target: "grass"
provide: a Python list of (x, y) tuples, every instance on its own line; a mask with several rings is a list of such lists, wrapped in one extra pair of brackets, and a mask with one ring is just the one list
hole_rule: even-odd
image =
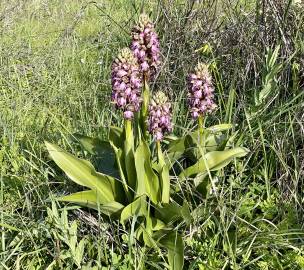
[[(185, 77), (198, 60), (211, 62), (219, 107), (218, 112), (204, 120), (207, 126), (221, 122), (231, 122), (235, 127), (237, 142), (252, 150), (246, 160), (237, 161), (224, 172), (218, 175), (217, 193), (196, 201), (195, 220), (190, 230), (186, 232), (186, 269), (304, 269), (303, 233), (304, 125), (303, 105), (304, 67), (303, 5), (294, 1), (224, 1), (197, 1), (192, 6), (191, 1), (138, 1), (127, 0), (90, 2), (77, 0), (53, 1), (31, 0), (27, 1), (5, 0), (0, 3), (0, 184), (0, 232), (1, 236), (0, 255), (0, 269), (87, 269), (165, 269), (161, 250), (153, 252), (130, 242), (129, 235), (113, 222), (109, 225), (103, 216), (70, 205), (66, 211), (63, 204), (57, 205), (52, 199), (56, 194), (68, 193), (76, 189), (48, 158), (43, 140), (55, 142), (74, 154), (85, 155), (70, 138), (74, 132), (105, 138), (109, 123), (120, 123), (121, 119), (109, 103), (110, 89), (109, 75), (111, 62), (120, 48), (128, 45), (131, 26), (143, 6), (156, 19), (163, 49), (163, 62), (161, 72), (152, 89), (165, 89), (174, 101), (175, 134), (181, 134), (193, 126), (184, 103)], [(184, 190), (186, 198), (198, 197), (189, 183)], [(213, 51), (201, 49), (208, 43)]]

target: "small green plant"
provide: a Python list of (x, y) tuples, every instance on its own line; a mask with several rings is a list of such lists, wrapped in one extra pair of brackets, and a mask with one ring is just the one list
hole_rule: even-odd
[(81, 268), (84, 255), (85, 247), (88, 241), (84, 238), (78, 241), (77, 232), (77, 221), (75, 220), (69, 225), (68, 218), (68, 214), (66, 208), (59, 214), (56, 204), (52, 201), (52, 208), (47, 208), (48, 217), (47, 219), (49, 224), (54, 228), (50, 230), (50, 233), (54, 239), (58, 242), (60, 241), (65, 244), (69, 248), (59, 253), (58, 258), (51, 263), (48, 267), (48, 269), (53, 269), (53, 267), (58, 266), (63, 267), (63, 262), (68, 265), (72, 269), (75, 263), (79, 270)]
[[(205, 185), (212, 177), (212, 173), (221, 169), (231, 162), (234, 158), (245, 156), (248, 150), (242, 147), (233, 147), (233, 137), (227, 137), (222, 133), (232, 126), (225, 124), (204, 128), (203, 121), (203, 116), (213, 111), (216, 107), (214, 100), (212, 80), (207, 65), (199, 64), (194, 74), (189, 75), (189, 86), (188, 101), (192, 117), (198, 121), (198, 129), (182, 137), (166, 137), (165, 133), (172, 132), (173, 128), (171, 121), (171, 105), (166, 95), (160, 91), (151, 95), (149, 88), (149, 81), (153, 80), (159, 67), (160, 54), (158, 37), (150, 20), (146, 15), (142, 15), (137, 26), (133, 28), (131, 50), (125, 47), (114, 61), (112, 67), (112, 103), (123, 112), (124, 124), (123, 128), (111, 126), (109, 130), (108, 140), (104, 141), (82, 135), (75, 135), (85, 150), (94, 155), (98, 163), (97, 171), (89, 161), (78, 158), (64, 151), (56, 145), (46, 142), (46, 146), (52, 158), (71, 180), (80, 185), (89, 189), (58, 198), (59, 201), (70, 202), (97, 210), (113, 219), (117, 219), (124, 226), (128, 226), (130, 237), (151, 248), (166, 248), (168, 255), (168, 264), (170, 269), (178, 270), (183, 268), (184, 260), (184, 244), (182, 232), (186, 225), (191, 225), (192, 219), (189, 204), (186, 200), (180, 203), (174, 201), (172, 194), (180, 191), (178, 187), (170, 181), (172, 177), (176, 177), (172, 168), (182, 159), (186, 159), (185, 164), (179, 170), (178, 180), (185, 181), (193, 177), (195, 186)], [(77, 246), (72, 248), (72, 256), (78, 266), (78, 255), (83, 249)], [(169, 141), (168, 145), (161, 145), (164, 139)]]

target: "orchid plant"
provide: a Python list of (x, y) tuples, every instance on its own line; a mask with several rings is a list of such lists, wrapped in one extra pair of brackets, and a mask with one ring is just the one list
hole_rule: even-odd
[[(173, 200), (171, 195), (173, 191), (178, 192), (177, 187), (170, 183), (172, 172), (171, 167), (182, 158), (190, 157), (191, 165), (181, 170), (179, 180), (184, 181), (193, 176), (200, 179), (197, 185), (207, 179), (211, 171), (219, 170), (228, 164), (233, 158), (244, 156), (247, 152), (246, 148), (239, 147), (233, 148), (228, 138), (223, 139), (221, 133), (232, 125), (219, 125), (209, 128), (203, 128), (203, 116), (213, 111), (216, 107), (214, 100), (214, 89), (207, 65), (199, 64), (194, 73), (189, 76), (188, 81), (189, 90), (188, 95), (188, 102), (192, 117), (198, 121), (198, 130), (181, 137), (165, 136), (173, 131), (171, 105), (164, 92), (159, 91), (151, 95), (149, 87), (149, 82), (154, 79), (160, 64), (160, 49), (158, 37), (150, 20), (147, 15), (141, 15), (138, 24), (133, 28), (131, 47), (122, 49), (112, 65), (112, 102), (122, 113), (124, 120), (124, 127), (110, 127), (107, 141), (80, 135), (75, 135), (83, 148), (100, 160), (96, 170), (90, 162), (74, 156), (64, 151), (56, 145), (46, 142), (46, 146), (52, 158), (71, 180), (80, 185), (89, 189), (58, 198), (59, 201), (70, 202), (97, 210), (106, 215), (119, 220), (122, 225), (126, 225), (128, 220), (132, 219), (132, 229), (137, 240), (150, 247), (159, 247), (167, 249), (169, 269), (178, 270), (183, 268), (184, 258), (184, 245), (182, 236), (175, 228), (177, 223), (190, 224), (191, 218), (190, 209), (186, 201), (180, 205)], [(169, 142), (166, 147), (161, 144), (165, 138)]]

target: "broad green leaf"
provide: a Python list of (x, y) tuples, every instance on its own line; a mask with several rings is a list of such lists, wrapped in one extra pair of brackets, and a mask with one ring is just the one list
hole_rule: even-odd
[(85, 186), (97, 191), (100, 195), (100, 202), (104, 203), (112, 201), (115, 201), (115, 195), (114, 191), (115, 185), (115, 179), (109, 176), (96, 172), (93, 166), (90, 162), (80, 159), (66, 152), (59, 147), (50, 143), (45, 142), (47, 148), (52, 158), (55, 162), (66, 174), (71, 180), (80, 185)]
[(116, 215), (121, 212), (124, 207), (125, 206), (119, 203), (120, 202), (113, 201), (111, 202), (110, 202), (103, 204), (99, 207), (99, 210), (103, 213), (107, 215)]
[(148, 82), (145, 79), (143, 83), (143, 87), (142, 96), (143, 100), (140, 112), (139, 118), (139, 122), (142, 133), (144, 139), (147, 139), (148, 135), (146, 120), (147, 120), (148, 110), (150, 95), (150, 90)]
[[(164, 156), (161, 147), (160, 142), (157, 142), (157, 146), (158, 166), (158, 170), (157, 170), (159, 175), (161, 188), (161, 202), (164, 203), (169, 203), (170, 197), (170, 181), (169, 170), (168, 166), (165, 162)], [(151, 165), (154, 166), (154, 164)]]
[(83, 259), (84, 251), (84, 250), (87, 240), (84, 238), (80, 240), (79, 245), (78, 243), (75, 253), (75, 257), (74, 255), (76, 263), (80, 269), (81, 266), (81, 263)]
[(208, 191), (210, 191), (210, 188), (212, 188), (211, 182), (207, 180), (210, 178), (206, 176), (208, 176), (208, 172), (204, 172), (206, 173), (199, 174), (193, 179), (194, 183), (195, 186), (197, 191), (199, 192), (202, 197), (202, 198), (206, 198)]
[(181, 221), (183, 220), (187, 223), (185, 224), (190, 224), (192, 219), (191, 216), (188, 204), (185, 201), (182, 207), (175, 202), (170, 202), (172, 203), (166, 204), (162, 207), (156, 207), (155, 212), (155, 217), (160, 220), (164, 222), (166, 224), (171, 224), (177, 221)]
[(153, 226), (153, 222), (149, 212), (150, 209), (147, 209), (147, 215), (145, 217), (145, 225), (142, 232), (143, 234), (143, 238), (145, 245), (149, 246), (150, 247), (156, 246), (156, 244), (152, 236), (153, 232), (152, 230)]
[(127, 182), (131, 190), (135, 190), (136, 186), (136, 173), (134, 155), (134, 138), (132, 126), (132, 122), (129, 120), (125, 120), (125, 135), (124, 148), (124, 152), (125, 170), (127, 174)]
[[(190, 160), (197, 161), (200, 157), (201, 159), (202, 151), (208, 152), (217, 150), (221, 150), (225, 148), (226, 136), (221, 133), (221, 132), (231, 128), (233, 126), (230, 124), (220, 124), (222, 125), (217, 125), (204, 129), (203, 135), (200, 139), (199, 131), (197, 130), (188, 134), (184, 137), (178, 138), (170, 142), (166, 157), (166, 162), (171, 168), (174, 163), (183, 156), (189, 158)], [(198, 144), (203, 148), (200, 149), (198, 148)]]
[(170, 181), (169, 170), (167, 165), (164, 165), (161, 170), (160, 174), (161, 188), (161, 199), (162, 203), (169, 203), (170, 197)]
[(98, 171), (102, 172), (102, 173), (110, 175), (118, 179), (119, 175), (119, 174), (116, 168), (115, 167), (115, 154), (113, 149), (111, 146), (110, 142), (106, 141), (103, 141), (97, 138), (93, 138), (86, 136), (78, 134), (74, 134), (74, 136), (79, 142), (86, 151), (87, 151), (95, 157), (97, 163), (97, 167)]
[(123, 152), (122, 150), (117, 148), (114, 145), (115, 156), (116, 154), (116, 160), (120, 176), (125, 193), (126, 199), (130, 202), (132, 201), (132, 197), (133, 198), (131, 193), (126, 178), (127, 180), (127, 175), (125, 172), (125, 165)]
[(175, 162), (177, 160), (181, 157), (183, 156), (183, 155), (186, 151), (193, 143), (192, 139), (190, 135), (187, 135), (172, 141), (169, 143), (167, 152), (166, 157), (166, 163), (170, 165), (168, 166), (172, 166)]
[(160, 220), (150, 216), (150, 215), (147, 214), (146, 217), (146, 226), (141, 225), (142, 229), (141, 232), (143, 236), (143, 239), (146, 245), (150, 247), (157, 247), (157, 244), (153, 237), (154, 232), (159, 231), (166, 228), (166, 224)]
[(151, 247), (155, 247), (157, 246), (152, 236), (152, 232), (149, 232), (144, 229), (143, 228), (142, 233), (144, 242), (146, 246)]
[(99, 197), (96, 191), (92, 190), (87, 190), (85, 191), (79, 192), (71, 194), (66, 196), (58, 197), (57, 200), (66, 202), (70, 202), (78, 204), (82, 206), (83, 206), (97, 210), (99, 210), (103, 213), (110, 216), (110, 215), (115, 214), (122, 210), (124, 206), (116, 201), (110, 202), (104, 204), (100, 204), (99, 199)]
[(69, 195), (63, 196), (56, 198), (59, 201), (70, 202), (82, 205), (83, 206), (85, 206), (89, 208), (98, 209), (98, 205), (99, 203), (97, 197), (97, 192), (93, 190), (85, 190), (87, 191), (83, 191), (75, 193)]
[(221, 151), (217, 151), (209, 152), (204, 156), (195, 164), (189, 167), (182, 172), (179, 177), (182, 180), (193, 175), (195, 175), (199, 173), (203, 173), (208, 171), (215, 171), (220, 169), (226, 166), (234, 158), (241, 157), (245, 156), (248, 152), (249, 151), (245, 148), (241, 147), (237, 147), (232, 149)]
[(158, 240), (159, 245), (167, 249), (168, 253), (168, 257), (169, 267), (170, 270), (181, 270), (183, 269), (184, 261), (184, 243), (182, 237), (176, 232), (165, 233), (165, 235), (159, 239)]
[(218, 124), (220, 125), (216, 125), (206, 128), (206, 129), (212, 133), (216, 133), (220, 132), (225, 131), (232, 128), (234, 126), (231, 124)]
[(140, 226), (135, 230), (134, 234), (136, 239), (140, 241), (141, 241), (141, 237), (143, 233), (144, 227), (141, 223)]
[(145, 196), (140, 196), (142, 197), (139, 197), (134, 201), (128, 205), (123, 208), (120, 219), (121, 223), (125, 223), (125, 221), (131, 217), (136, 216), (146, 216), (147, 214), (147, 204)]
[(123, 135), (123, 129), (122, 129), (118, 127), (112, 126), (110, 127), (109, 136), (109, 141), (117, 148), (122, 148), (124, 140)]
[(137, 177), (136, 196), (140, 196), (146, 194), (151, 199), (153, 203), (157, 204), (159, 201), (160, 193), (160, 187), (159, 180), (157, 176), (154, 172), (152, 168), (151, 160), (151, 156), (149, 148), (146, 142), (142, 140), (137, 148), (135, 152), (135, 162)]
[(216, 151), (217, 150), (221, 150), (218, 148), (224, 148), (227, 141), (227, 136), (223, 134), (219, 133), (221, 134), (210, 134), (206, 140), (205, 144), (206, 152)]
[(191, 145), (192, 141), (190, 136), (188, 135), (181, 137), (174, 140), (169, 143), (168, 148), (168, 152), (173, 152), (171, 153), (178, 152), (184, 152), (186, 148), (190, 145)]
[(166, 224), (162, 221), (159, 219), (151, 217), (153, 218), (151, 218), (152, 222), (152, 229), (153, 231), (157, 231), (162, 229), (166, 227)]
[[(201, 143), (201, 147), (198, 147), (198, 142), (196, 138), (196, 144), (188, 151), (192, 153), (191, 157), (195, 157), (191, 159), (195, 161), (195, 162), (201, 158), (204, 153), (207, 153), (213, 151), (219, 151), (224, 150), (227, 143), (227, 136), (221, 133), (214, 134), (207, 132), (209, 133), (204, 135), (206, 135), (203, 139)], [(188, 156), (190, 156), (189, 153)]]
[(95, 138), (94, 138), (80, 134), (76, 133), (77, 134), (73, 134), (73, 135), (86, 151), (93, 155), (98, 155), (101, 153), (103, 153), (103, 148), (106, 147), (111, 147), (109, 143), (110, 142), (99, 140), (101, 139)]

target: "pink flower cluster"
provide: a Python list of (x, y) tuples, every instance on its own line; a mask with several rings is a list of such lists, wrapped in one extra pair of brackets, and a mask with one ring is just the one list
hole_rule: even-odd
[(112, 102), (119, 108), (123, 110), (125, 119), (132, 119), (134, 116), (134, 112), (137, 112), (139, 110), (141, 103), (141, 95), (142, 77), (140, 69), (137, 60), (134, 56), (132, 52), (129, 48), (124, 48), (113, 62), (112, 67), (111, 82), (112, 80)]
[(207, 65), (200, 63), (195, 69), (195, 73), (190, 75), (188, 78), (188, 87), (189, 91), (187, 95), (188, 102), (191, 112), (191, 116), (195, 119), (204, 114), (212, 112), (217, 106), (214, 102), (214, 88), (212, 83), (212, 79), (208, 69)]
[(159, 91), (153, 97), (149, 106), (148, 129), (150, 133), (154, 136), (155, 140), (160, 141), (162, 140), (165, 132), (172, 132), (173, 129), (171, 121), (172, 116), (171, 113), (171, 105), (168, 101), (167, 97), (163, 92)]
[(133, 28), (132, 33), (132, 41), (131, 48), (138, 60), (138, 62), (143, 73), (149, 78), (153, 78), (160, 64), (160, 51), (159, 40), (157, 34), (154, 29), (154, 25), (146, 14), (142, 14), (139, 19), (139, 23)]

